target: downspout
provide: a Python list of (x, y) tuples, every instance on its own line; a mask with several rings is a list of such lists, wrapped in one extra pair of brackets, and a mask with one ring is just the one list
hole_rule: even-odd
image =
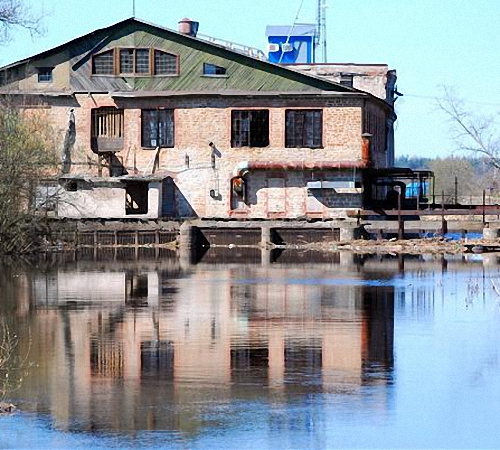
[(361, 137), (362, 137), (362, 152), (361, 150), (362, 161), (363, 167), (372, 167), (373, 163), (372, 158), (372, 134), (368, 133), (363, 133)]

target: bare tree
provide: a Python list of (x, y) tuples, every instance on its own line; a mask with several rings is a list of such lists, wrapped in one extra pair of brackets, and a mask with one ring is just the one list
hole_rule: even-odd
[(495, 114), (485, 115), (474, 112), (456, 93), (452, 88), (445, 87), (443, 96), (438, 101), (439, 106), (448, 116), (450, 120), (452, 136), (454, 140), (458, 150), (471, 152), (476, 156), (482, 156), (493, 167), (500, 168), (500, 133), (499, 122), (500, 114)]
[(34, 198), (41, 179), (54, 173), (57, 167), (57, 158), (54, 132), (43, 115), (23, 113), (18, 109), (10, 105), (6, 106), (0, 102), (0, 250), (0, 254), (23, 253), (35, 250), (39, 240), (38, 228), (41, 224), (33, 208)]
[(32, 36), (40, 34), (42, 30), (41, 25), (42, 16), (34, 13), (32, 9), (28, 6), (24, 0), (0, 0), (0, 43), (9, 41), (11, 38), (11, 32), (13, 28), (22, 28), (29, 31)]

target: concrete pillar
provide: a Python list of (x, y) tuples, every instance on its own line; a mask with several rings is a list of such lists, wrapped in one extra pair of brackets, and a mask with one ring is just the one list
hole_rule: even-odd
[(271, 232), (272, 234), (271, 227), (265, 224), (264, 223), (261, 227), (261, 245), (264, 249), (265, 248), (270, 244), (272, 243)]
[(340, 241), (344, 242), (348, 242), (357, 239), (357, 237), (359, 233), (358, 227), (348, 226), (341, 227), (340, 230)]
[(349, 251), (341, 251), (339, 252), (340, 258), (340, 265), (346, 267), (352, 267), (354, 264), (354, 253), (353, 253)]
[(261, 239), (260, 243), (261, 249), (261, 266), (269, 266), (271, 262), (271, 251), (272, 237), (271, 239), (272, 232), (271, 227), (264, 223), (261, 227)]
[(263, 247), (261, 250), (261, 265), (264, 267), (266, 267), (270, 265), (271, 264), (271, 260), (272, 250), (269, 248)]
[(189, 222), (185, 222), (180, 226), (179, 241), (179, 252), (180, 262), (182, 266), (190, 266), (193, 262), (193, 257), (196, 251), (198, 227), (192, 226)]

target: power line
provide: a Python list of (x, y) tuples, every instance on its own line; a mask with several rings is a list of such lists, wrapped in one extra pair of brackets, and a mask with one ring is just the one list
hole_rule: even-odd
[[(285, 45), (289, 44), (292, 35), (295, 27), (297, 24), (304, 2), (304, 0), (301, 0), (295, 19), (292, 26), (289, 31), (289, 33), (285, 42)], [(282, 61), (284, 56), (284, 51), (282, 51), (282, 53), (278, 62), (279, 65)]]
[[(425, 100), (439, 100), (439, 96), (429, 96), (416, 94), (412, 94), (404, 93), (404, 94), (403, 98), (407, 98), (407, 97), (420, 99)], [(493, 102), (486, 102), (473, 100), (469, 100), (463, 99), (465, 103), (483, 105), (492, 106), (496, 106), (500, 107), (500, 101), (499, 103)]]

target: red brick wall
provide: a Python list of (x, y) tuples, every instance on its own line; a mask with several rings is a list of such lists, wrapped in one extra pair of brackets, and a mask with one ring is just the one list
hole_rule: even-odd
[[(175, 116), (175, 148), (161, 149), (157, 173), (171, 175), (179, 189), (178, 210), (181, 215), (190, 208), (184, 207), (187, 201), (198, 216), (211, 217), (227, 217), (230, 213), (230, 179), (234, 176), (237, 165), (244, 161), (359, 161), (361, 157), (361, 135), (363, 131), (363, 100), (359, 98), (322, 99), (268, 98), (209, 98), (115, 99), (103, 94), (81, 94), (67, 104), (58, 104), (50, 108), (49, 115), (55, 130), (63, 134), (67, 126), (70, 108), (75, 108), (77, 138), (72, 154), (72, 173), (76, 173), (97, 176), (97, 155), (90, 150), (91, 109), (100, 107), (113, 106), (125, 109), (124, 149), (117, 154), (131, 175), (134, 171), (134, 162), (138, 174), (151, 174), (156, 151), (141, 148), (141, 108), (173, 108)], [(285, 148), (285, 111), (289, 108), (323, 108), (323, 149), (307, 149)], [(231, 112), (233, 108), (243, 109), (258, 108), (269, 109), (270, 127), (270, 145), (265, 148), (231, 148)], [(287, 188), (287, 214), (293, 217), (304, 215), (307, 196), (305, 185), (299, 185), (307, 178), (304, 174), (287, 174), (289, 181), (294, 178), (293, 187)], [(261, 179), (252, 195), (255, 201), (247, 207), (250, 217), (267, 217), (267, 211), (263, 202), (267, 198), (265, 180), (269, 174), (262, 172), (255, 179)], [(382, 166), (385, 159), (385, 150), (382, 144), (377, 143), (374, 148), (378, 166)], [(214, 143), (220, 155), (216, 157), (216, 169), (212, 169), (210, 141)], [(370, 104), (370, 114), (375, 114), (378, 120), (384, 120), (384, 110)], [(215, 199), (210, 196), (211, 189), (221, 192), (220, 197)], [(189, 168), (186, 164), (186, 154), (189, 158)]]

